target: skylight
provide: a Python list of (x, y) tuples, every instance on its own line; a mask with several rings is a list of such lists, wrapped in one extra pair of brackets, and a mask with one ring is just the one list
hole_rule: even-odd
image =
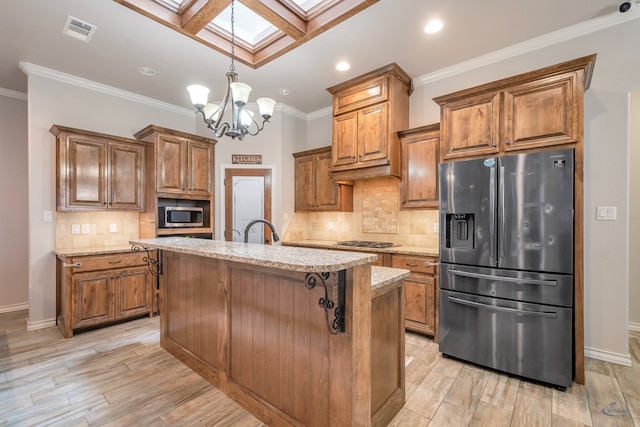
[[(277, 31), (276, 27), (245, 6), (241, 3), (237, 2), (235, 5), (235, 33), (237, 37), (254, 46), (267, 37)], [(212, 21), (208, 26), (210, 29), (212, 24), (219, 27), (231, 34), (231, 7), (229, 6)]]
[[(375, 0), (252, 0), (235, 2), (235, 18), (234, 23), (236, 38), (235, 59), (249, 66), (257, 68), (304, 43), (379, 1)], [(231, 38), (230, 8), (231, 0), (112, 0), (224, 54), (230, 56)]]

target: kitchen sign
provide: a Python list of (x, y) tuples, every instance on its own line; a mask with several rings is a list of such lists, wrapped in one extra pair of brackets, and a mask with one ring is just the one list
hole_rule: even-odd
[(262, 164), (262, 155), (250, 155), (232, 154), (232, 164)]

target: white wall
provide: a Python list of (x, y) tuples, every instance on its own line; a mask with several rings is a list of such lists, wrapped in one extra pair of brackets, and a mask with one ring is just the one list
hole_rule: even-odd
[(124, 137), (133, 138), (134, 133), (150, 124), (154, 124), (194, 133), (195, 121), (191, 114), (181, 114), (110, 94), (88, 89), (40, 75), (42, 70), (35, 69), (28, 74), (28, 140), (29, 152), (28, 156), (29, 244), (29, 328), (34, 329), (55, 323), (55, 257), (52, 252), (55, 248), (55, 234), (54, 223), (44, 223), (43, 211), (55, 211), (55, 139), (49, 132), (50, 127), (55, 124)]
[[(439, 107), (432, 101), (433, 97), (595, 53), (597, 57), (591, 87), (585, 95), (585, 228), (585, 343), (587, 356), (629, 364), (627, 321), (627, 306), (629, 275), (628, 228), (628, 131), (629, 127), (628, 104), (629, 92), (640, 85), (640, 76), (637, 71), (640, 60), (635, 40), (640, 37), (640, 26), (634, 20), (625, 23), (538, 50), (475, 68), (472, 64), (464, 64), (468, 70), (463, 72), (452, 71), (449, 76), (414, 81), (416, 89), (411, 98), (410, 126), (414, 127), (439, 121)], [(596, 206), (618, 206), (618, 221), (595, 221)]]
[(0, 215), (0, 270), (2, 274), (0, 282), (0, 312), (28, 308), (28, 229), (27, 212), (28, 208), (27, 161), (27, 110), (26, 95), (7, 91), (0, 91), (0, 157), (0, 198), (1, 202)]
[(631, 260), (629, 271), (629, 320), (631, 329), (640, 331), (640, 263), (637, 261), (640, 260), (640, 90), (636, 90), (631, 96), (630, 131), (630, 154), (629, 158), (630, 170), (630, 182), (629, 193), (630, 197), (629, 210), (629, 259)]

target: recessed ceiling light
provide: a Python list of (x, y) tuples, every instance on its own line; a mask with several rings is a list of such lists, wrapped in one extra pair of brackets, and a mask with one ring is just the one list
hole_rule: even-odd
[(440, 31), (443, 27), (443, 23), (439, 20), (435, 19), (431, 21), (424, 27), (424, 29), (425, 33), (430, 34), (436, 33)]
[(342, 61), (337, 64), (335, 68), (339, 71), (345, 71), (350, 69), (350, 64), (344, 61)]
[(281, 88), (283, 89), (278, 89), (277, 93), (278, 92), (281, 95), (285, 96), (290, 94), (290, 90), (289, 89)]
[(143, 67), (139, 67), (138, 71), (142, 74), (148, 76), (152, 76), (156, 74), (156, 71), (153, 69), (149, 67), (147, 67), (141, 66)]

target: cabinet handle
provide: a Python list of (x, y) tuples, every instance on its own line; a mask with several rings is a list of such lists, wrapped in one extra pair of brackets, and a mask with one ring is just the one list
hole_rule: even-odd
[(81, 262), (76, 262), (71, 264), (63, 263), (63, 267), (66, 268), (70, 268), (74, 267), (79, 268), (82, 266)]
[(440, 263), (436, 262), (425, 261), (424, 266), (427, 267), (434, 266), (438, 266), (439, 264)]
[(118, 264), (122, 262), (122, 260), (119, 260), (115, 261), (109, 261), (109, 264)]
[(407, 263), (406, 264), (407, 266), (412, 267), (417, 267), (418, 265), (419, 264)]

